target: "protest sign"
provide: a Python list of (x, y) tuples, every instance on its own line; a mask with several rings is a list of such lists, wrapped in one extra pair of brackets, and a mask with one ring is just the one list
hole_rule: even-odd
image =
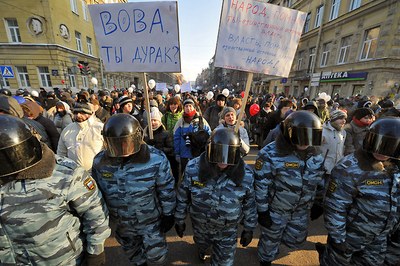
[(156, 83), (156, 91), (165, 91), (163, 90), (167, 89), (167, 84), (165, 83)]
[(303, 27), (306, 17), (306, 13), (291, 9), (267, 3), (267, 0), (242, 1), (236, 0), (224, 0), (222, 10), (215, 57), (215, 66), (225, 68), (257, 73), (287, 77), (289, 74), (292, 63), (302, 32)]
[(188, 83), (183, 83), (180, 87), (180, 89), (182, 93), (187, 92), (189, 92), (189, 94), (192, 90), (192, 86), (191, 88), (190, 82), (186, 82)]
[(89, 8), (101, 57), (103, 61), (106, 71), (113, 72), (180, 72), (181, 70), (177, 7), (177, 1), (161, 1), (157, 2), (144, 2), (109, 4), (100, 4), (89, 5)]

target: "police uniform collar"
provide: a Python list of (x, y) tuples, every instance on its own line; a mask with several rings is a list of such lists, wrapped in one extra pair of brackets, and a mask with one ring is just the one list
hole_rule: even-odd
[(107, 152), (104, 152), (104, 156), (102, 156), (100, 163), (100, 165), (118, 165), (122, 164), (123, 165), (127, 163), (145, 163), (149, 161), (150, 159), (150, 152), (148, 147), (146, 143), (142, 143), (140, 147), (140, 150), (136, 153), (127, 157), (111, 157), (107, 155)]
[(41, 143), (43, 153), (42, 158), (37, 164), (32, 167), (29, 168), (18, 173), (14, 176), (14, 179), (18, 180), (33, 179), (41, 179), (46, 178), (52, 176), (52, 174), (56, 164), (56, 161), (55, 156), (52, 150), (45, 144)]
[(358, 149), (354, 154), (355, 157), (358, 161), (358, 165), (362, 171), (384, 171), (391, 172), (398, 171), (399, 167), (398, 169), (397, 162), (394, 160), (389, 160), (381, 162), (381, 161), (376, 160), (374, 156), (372, 154), (365, 151), (361, 149)]
[(287, 155), (295, 153), (303, 155), (302, 157), (314, 156), (318, 154), (319, 153), (317, 149), (313, 146), (308, 147), (305, 151), (299, 152), (301, 151), (296, 150), (296, 147), (288, 141), (286, 139), (283, 135), (281, 131), (277, 137), (276, 142), (276, 146), (277, 152), (281, 154), (282, 155)]
[(209, 162), (207, 159), (205, 151), (200, 155), (199, 166), (199, 182), (205, 183), (209, 180), (217, 177), (223, 172), (234, 182), (236, 186), (241, 186), (245, 173), (245, 164), (242, 158), (240, 159), (238, 164), (229, 166), (223, 171), (219, 170), (217, 165)]
[(142, 143), (138, 152), (128, 157), (130, 162), (137, 163), (147, 163), (150, 159), (150, 153), (148, 145), (146, 143)]
[(277, 152), (283, 155), (287, 155), (291, 154), (295, 151), (295, 147), (288, 141), (286, 139), (280, 131), (275, 141), (276, 145)]

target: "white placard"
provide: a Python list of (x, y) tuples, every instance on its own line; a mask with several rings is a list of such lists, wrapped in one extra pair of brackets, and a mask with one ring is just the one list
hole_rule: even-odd
[(189, 94), (192, 90), (190, 83), (191, 82), (186, 82), (188, 83), (183, 83), (180, 87), (182, 93), (187, 92), (189, 92)]
[(167, 89), (167, 87), (166, 83), (156, 83), (156, 91), (165, 91), (163, 90)]
[(181, 72), (180, 55), (180, 50), (178, 26), (177, 1), (161, 1), (159, 2), (145, 2), (105, 4), (99, 4), (89, 5), (89, 8), (101, 57), (105, 66), (105, 71), (116, 72)]
[(294, 56), (299, 42), (306, 17), (306, 13), (291, 9), (270, 4), (269, 5), (267, 0), (241, 1), (235, 0), (223, 0), (223, 4), (216, 50), (215, 66), (225, 68), (257, 73), (261, 73), (278, 76), (288, 77)]

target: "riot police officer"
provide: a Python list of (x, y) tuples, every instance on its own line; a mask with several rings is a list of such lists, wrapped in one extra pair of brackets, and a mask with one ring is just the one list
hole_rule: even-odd
[(385, 255), (387, 255), (387, 239), (398, 242), (399, 238), (395, 234), (391, 235), (399, 224), (400, 214), (400, 174), (399, 170), (400, 148), (400, 118), (390, 117), (384, 117), (372, 123), (363, 141), (363, 148), (358, 150), (344, 158), (333, 168), (324, 203), (325, 213), (325, 226), (329, 232), (327, 246), (321, 258), (321, 265), (397, 265), (399, 256), (399, 250), (391, 250), (395, 256), (387, 256), (385, 261)]
[(194, 241), (198, 249), (200, 260), (205, 261), (207, 252), (211, 247), (211, 265), (233, 265), (236, 247), (238, 227), (243, 215), (243, 229), (240, 242), (244, 247), (251, 243), (253, 232), (257, 224), (254, 188), (253, 172), (240, 156), (240, 139), (233, 129), (227, 128), (217, 128), (212, 133), (205, 151), (199, 156), (189, 161), (184, 173), (184, 178), (178, 190), (177, 205), (175, 216), (177, 235), (182, 237), (185, 230), (185, 220), (188, 211), (191, 219), (194, 236)]
[(0, 192), (1, 196), (0, 207), (1, 226), (0, 231), (0, 265), (81, 265), (82, 261), (86, 259), (86, 265), (105, 265), (104, 241), (110, 236), (110, 230), (108, 226), (108, 212), (100, 192), (97, 187), (95, 182), (84, 169), (69, 159), (55, 155), (46, 145), (38, 141), (23, 121), (16, 117), (8, 115), (0, 115)]
[(255, 185), (258, 219), (261, 226), (261, 234), (258, 245), (258, 254), (261, 265), (270, 265), (278, 254), (281, 242), (291, 248), (298, 247), (307, 238), (308, 215), (317, 195), (322, 200), (324, 188), (323, 176), (324, 172), (323, 158), (317, 150), (315, 146), (321, 145), (322, 129), (320, 119), (313, 113), (306, 111), (297, 111), (290, 114), (281, 124), (281, 131), (277, 137), (276, 141), (272, 142), (260, 150), (255, 166)]
[(114, 218), (117, 225), (116, 238), (123, 248), (129, 259), (135, 265), (146, 265), (146, 263), (164, 264), (167, 259), (167, 246), (165, 233), (174, 226), (174, 211), (176, 203), (176, 196), (174, 188), (174, 182), (168, 160), (163, 152), (143, 142), (143, 131), (138, 121), (132, 116), (128, 114), (115, 114), (108, 119), (103, 129), (103, 133), (106, 149), (102, 151), (95, 157), (92, 170), (93, 175), (103, 193), (112, 218)]

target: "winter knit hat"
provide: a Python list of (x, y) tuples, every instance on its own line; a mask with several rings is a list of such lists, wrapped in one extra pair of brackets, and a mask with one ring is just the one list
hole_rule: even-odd
[(226, 96), (222, 94), (218, 94), (220, 95), (217, 95), (216, 100), (217, 101), (221, 100), (222, 101), (226, 101)]
[(361, 100), (363, 101), (359, 101), (357, 104), (357, 108), (365, 108), (363, 107), (367, 108), (371, 107), (372, 103), (371, 101), (367, 100)]
[(183, 105), (184, 106), (187, 104), (191, 104), (194, 108), (195, 105), (193, 100), (189, 98), (188, 98), (184, 100)]
[(233, 112), (236, 116), (236, 110), (234, 108), (230, 107), (224, 107), (222, 111), (220, 113), (220, 119), (224, 120), (226, 114), (230, 112)]
[(149, 101), (150, 108), (151, 107), (158, 107), (158, 104), (156, 100), (152, 99)]
[(347, 119), (347, 115), (344, 111), (337, 109), (339, 110), (335, 110), (330, 113), (330, 121), (332, 122), (339, 119)]
[(91, 116), (92, 112), (93, 114), (91, 106), (87, 103), (82, 102), (78, 102), (76, 103), (75, 103), (73, 111), (75, 113), (82, 112), (80, 113), (90, 114)]
[(151, 119), (153, 119), (161, 122), (161, 115), (159, 111), (154, 109), (153, 109), (150, 114)]
[(120, 104), (120, 108), (123, 109), (123, 106), (128, 103), (132, 103), (133, 102), (131, 98), (127, 96), (123, 95), (125, 96), (121, 96), (118, 100), (119, 104)]
[(358, 120), (359, 120), (364, 117), (370, 115), (368, 116), (373, 116), (374, 114), (373, 110), (369, 108), (365, 108), (365, 107), (363, 108), (359, 108), (354, 111), (353, 116), (354, 117)]

